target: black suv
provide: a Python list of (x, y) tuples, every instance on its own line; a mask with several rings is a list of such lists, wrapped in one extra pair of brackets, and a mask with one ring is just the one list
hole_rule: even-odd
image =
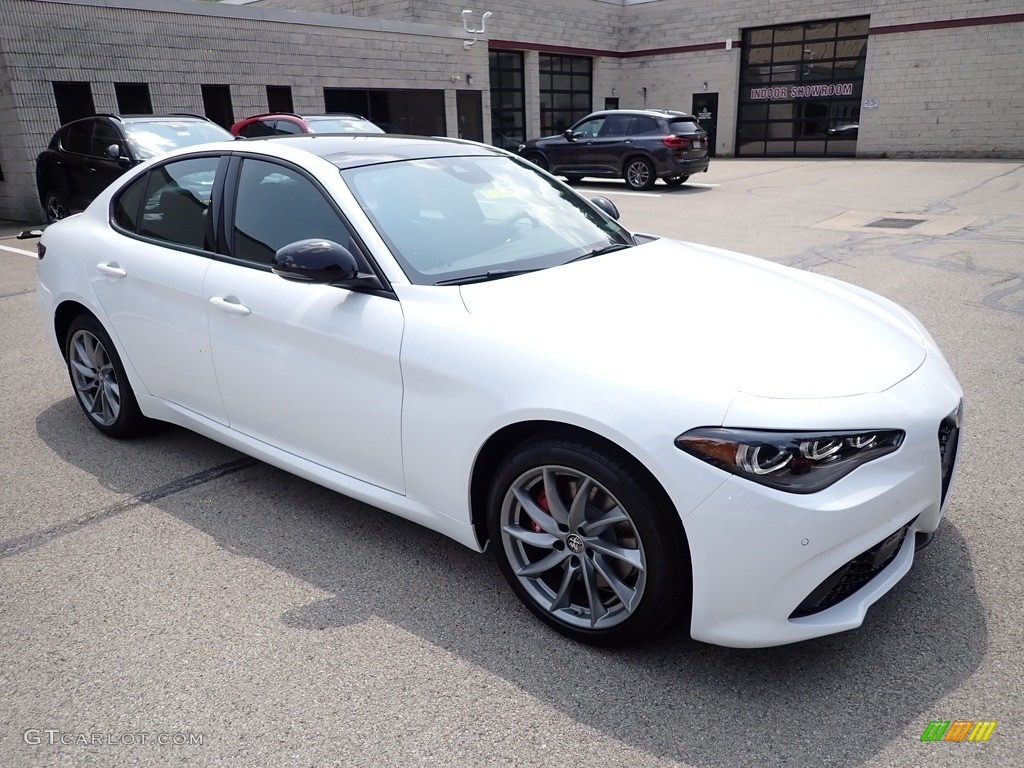
[(70, 122), (59, 129), (36, 161), (36, 176), (38, 195), (49, 223), (75, 212), (84, 210), (93, 199), (114, 180), (134, 165), (177, 148), (211, 142), (233, 139), (229, 132), (204, 117), (183, 114), (162, 116), (147, 115), (137, 116), (97, 115)]
[(552, 173), (566, 177), (571, 182), (587, 177), (622, 177), (631, 188), (641, 190), (651, 189), (659, 177), (672, 186), (684, 183), (692, 173), (708, 171), (708, 135), (693, 116), (683, 112), (659, 109), (609, 110), (593, 113), (566, 130), (562, 135), (531, 140), (519, 146), (519, 154)]

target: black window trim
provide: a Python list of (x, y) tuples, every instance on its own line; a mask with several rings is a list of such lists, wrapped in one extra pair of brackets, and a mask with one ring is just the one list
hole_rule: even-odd
[[(218, 195), (219, 187), (223, 187), (222, 177), (231, 154), (222, 152), (205, 152), (192, 155), (173, 157), (149, 167), (146, 171), (133, 177), (131, 181), (123, 184), (111, 198), (107, 213), (108, 223), (112, 229), (120, 234), (142, 242), (213, 259), (217, 258), (219, 250), (222, 246), (219, 230), (223, 231), (220, 222), (215, 221), (219, 213)], [(218, 157), (219, 161), (215, 170), (214, 185), (211, 195), (210, 212), (207, 221), (207, 233), (211, 238), (214, 250), (208, 250), (171, 242), (126, 229), (117, 223), (115, 215), (117, 203), (130, 187), (141, 180), (147, 187), (152, 172), (168, 165), (185, 160), (201, 159), (205, 157)], [(140, 199), (136, 213), (136, 221), (141, 223), (146, 197), (144, 193)]]

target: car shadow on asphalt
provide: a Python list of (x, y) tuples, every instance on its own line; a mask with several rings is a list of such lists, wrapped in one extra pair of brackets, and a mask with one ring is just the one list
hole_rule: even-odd
[(587, 179), (580, 182), (570, 184), (578, 193), (589, 199), (593, 194), (603, 194), (626, 193), (637, 195), (679, 195), (683, 196), (704, 193), (713, 191), (713, 187), (697, 184), (696, 178), (679, 186), (672, 187), (659, 182), (652, 189), (644, 191), (630, 189), (623, 181), (607, 181), (592, 179)]
[[(562, 638), (536, 621), (514, 598), (489, 555), (479, 555), (442, 536), (261, 463), (148, 503), (212, 538), (229, 553), (258, 560), (330, 593), (330, 598), (289, 608), (279, 618), (284, 625), (314, 635), (380, 618), (503, 679), (579, 723), (643, 751), (704, 768), (730, 768), (740, 765), (858, 766), (897, 739), (918, 739), (935, 705), (964, 684), (980, 665), (989, 642), (984, 610), (975, 588), (969, 549), (958, 528), (946, 521), (930, 547), (920, 552), (911, 573), (869, 612), (865, 625), (858, 630), (794, 645), (758, 650), (727, 649), (693, 642), (683, 624), (645, 646), (616, 650), (592, 648)], [(82, 418), (71, 398), (51, 406), (37, 417), (37, 433), (57, 453), (110, 489), (137, 496), (153, 486), (142, 487), (169, 455), (191, 454), (228, 462), (241, 455), (170, 425), (141, 440), (118, 442), (99, 436)]]

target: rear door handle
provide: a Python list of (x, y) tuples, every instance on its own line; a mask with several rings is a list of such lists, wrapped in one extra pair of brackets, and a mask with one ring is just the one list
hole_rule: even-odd
[(106, 264), (102, 263), (97, 265), (97, 270), (104, 275), (119, 278), (125, 278), (128, 273), (115, 262), (114, 263)]
[(239, 301), (238, 297), (232, 296), (223, 297), (215, 296), (209, 299), (210, 303), (217, 308), (227, 313), (243, 316), (251, 314), (251, 310)]

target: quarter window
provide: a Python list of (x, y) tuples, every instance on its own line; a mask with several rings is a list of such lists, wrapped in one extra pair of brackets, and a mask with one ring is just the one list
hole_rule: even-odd
[(243, 160), (235, 206), (233, 255), (237, 258), (255, 263), (269, 265), (275, 252), (287, 244), (309, 238), (322, 238), (334, 241), (354, 252), (351, 234), (344, 221), (315, 184), (297, 171), (274, 163), (248, 158)]
[(114, 207), (114, 222), (122, 228), (131, 232), (137, 232), (141, 205), (148, 181), (148, 174), (144, 174), (135, 181), (117, 197)]
[[(215, 155), (172, 162), (154, 169), (148, 175), (142, 219), (138, 230), (139, 234), (172, 244), (210, 251), (214, 250), (209, 210), (214, 180), (220, 158)], [(129, 187), (126, 197), (134, 190)]]

